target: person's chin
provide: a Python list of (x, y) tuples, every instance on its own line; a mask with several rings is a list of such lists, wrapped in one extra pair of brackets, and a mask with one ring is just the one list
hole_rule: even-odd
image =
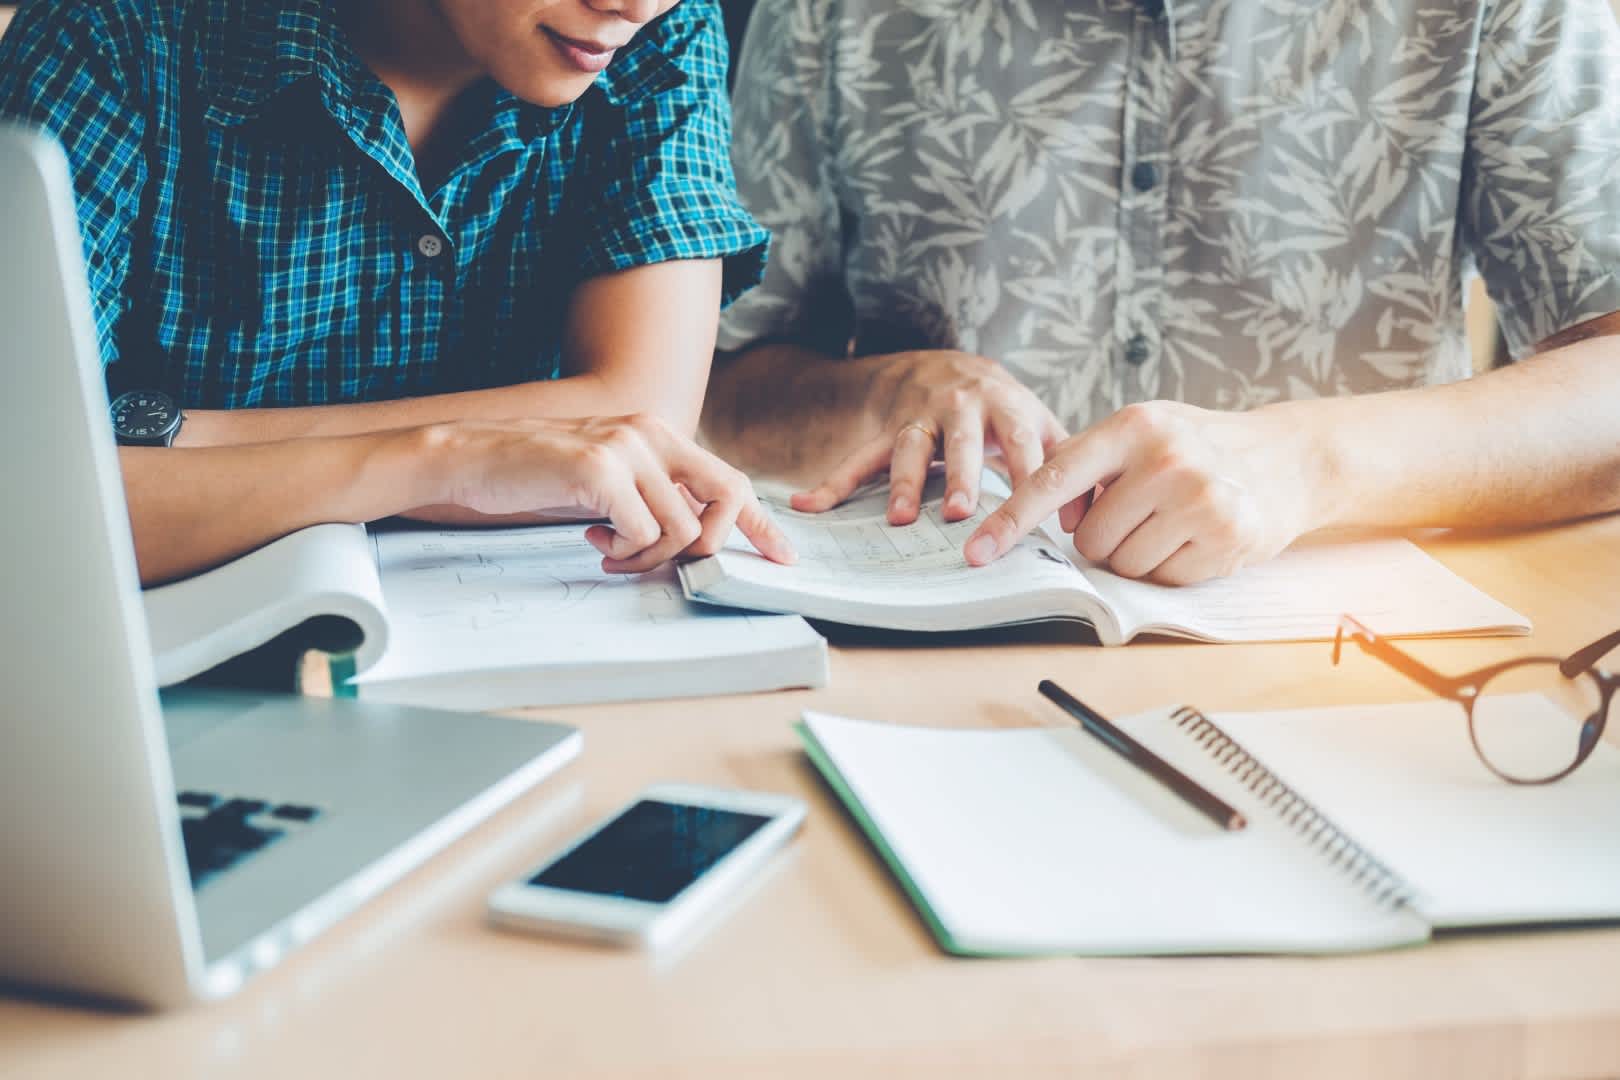
[(537, 74), (531, 71), (526, 73), (526, 77), (514, 81), (499, 80), (511, 93), (529, 103), (546, 108), (559, 108), (577, 101), (590, 87), (595, 80), (595, 76), (573, 74), (569, 75)]

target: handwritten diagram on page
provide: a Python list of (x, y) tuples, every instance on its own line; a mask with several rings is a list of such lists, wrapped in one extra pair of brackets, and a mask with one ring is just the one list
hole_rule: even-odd
[(961, 549), (986, 516), (1003, 501), (990, 473), (976, 513), (960, 522), (946, 522), (943, 517), (944, 475), (935, 471), (924, 486), (922, 511), (915, 523), (899, 527), (887, 524), (887, 484), (868, 485), (838, 507), (815, 515), (790, 510), (783, 495), (762, 484), (761, 494), (799, 554), (798, 565), (783, 569), (752, 559), (727, 568), (742, 579), (755, 569), (784, 587), (835, 597), (917, 606), (958, 604), (1045, 588), (1094, 592), (1058, 548), (1044, 535), (1027, 536), (1015, 549), (989, 567), (973, 568), (966, 563)]
[(554, 663), (674, 662), (687, 658), (758, 654), (774, 634), (789, 643), (803, 632), (798, 619), (726, 611), (685, 601), (672, 567), (637, 576), (611, 575), (600, 570), (600, 556), (583, 538), (584, 526), (554, 526), (530, 529), (459, 531), (423, 530), (380, 531), (371, 536), (393, 637), (388, 652), (373, 674), (382, 679), (402, 673), (491, 669)]
[[(947, 523), (942, 518), (943, 475), (935, 471), (924, 490), (924, 513), (914, 525), (894, 528), (886, 522), (887, 485), (864, 487), (847, 503), (822, 514), (801, 514), (787, 508), (785, 494), (761, 484), (760, 490), (802, 556), (798, 567), (774, 567), (757, 558), (731, 557), (724, 565), (727, 579), (838, 603), (866, 605), (857, 619), (882, 624), (883, 609), (908, 611), (908, 628), (979, 625), (1058, 615), (1110, 616), (1124, 639), (1143, 629), (1228, 641), (1331, 639), (1340, 613), (1355, 613), (1386, 634), (1414, 634), (1519, 631), (1528, 628), (1524, 618), (1472, 586), (1403, 537), (1308, 536), (1272, 560), (1218, 580), (1181, 588), (1125, 579), (1083, 559), (1053, 520), (988, 567), (970, 568), (960, 552), (965, 541), (1008, 494), (1003, 481), (986, 471), (978, 512), (963, 522)], [(976, 605), (977, 623), (946, 610)], [(855, 608), (830, 611), (823, 617), (842, 618)]]

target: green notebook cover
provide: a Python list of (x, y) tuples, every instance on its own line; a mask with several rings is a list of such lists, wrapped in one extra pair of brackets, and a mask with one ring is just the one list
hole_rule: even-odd
[(947, 952), (961, 956), (990, 956), (1013, 955), (972, 950), (955, 941), (901, 861), (808, 725), (801, 721), (794, 725), (810, 759), (839, 798), (900, 884), (940, 946)]

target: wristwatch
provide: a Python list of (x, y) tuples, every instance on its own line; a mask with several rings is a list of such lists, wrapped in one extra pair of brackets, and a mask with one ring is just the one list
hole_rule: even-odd
[(141, 390), (123, 393), (111, 404), (110, 413), (117, 444), (127, 446), (171, 446), (183, 422), (183, 414), (173, 399), (163, 392)]

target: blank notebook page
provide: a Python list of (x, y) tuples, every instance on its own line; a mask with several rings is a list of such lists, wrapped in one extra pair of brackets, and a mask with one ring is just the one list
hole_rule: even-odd
[[(1601, 742), (1582, 766), (1565, 779), (1539, 787), (1508, 784), (1487, 771), (1474, 754), (1463, 709), (1451, 702), (1435, 702), (1222, 715), (1213, 718), (1252, 753), (1353, 834), (1418, 890), (1418, 907), (1435, 926), (1464, 926), (1620, 917), (1620, 748)], [(1524, 708), (1545, 710), (1547, 735), (1574, 747), (1576, 720), (1527, 695)]]
[(943, 946), (952, 951), (984, 954), (1335, 951), (1422, 941), (1428, 929), (1411, 911), (1387, 911), (1251, 797), (1164, 715), (1138, 719), (1133, 732), (1249, 815), (1249, 828), (1232, 833), (1214, 825), (1080, 729), (944, 730), (857, 721), (806, 712), (804, 724), (873, 828), (881, 834), (915, 900), (931, 913)]

